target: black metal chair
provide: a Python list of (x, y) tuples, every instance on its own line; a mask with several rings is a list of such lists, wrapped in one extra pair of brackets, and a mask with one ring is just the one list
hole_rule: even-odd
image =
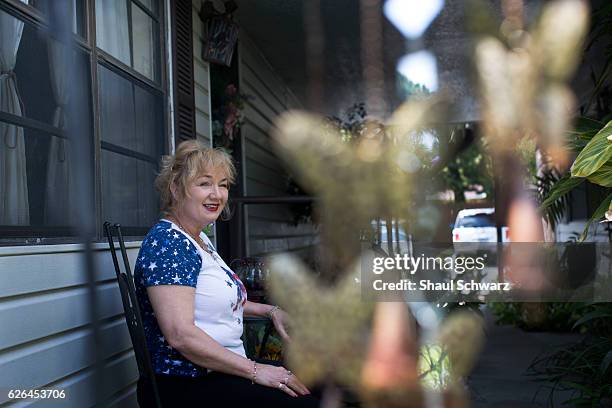
[[(104, 222), (104, 228), (108, 240), (119, 287), (125, 314), (126, 321), (131, 339), (139, 371), (138, 392), (137, 398), (140, 408), (153, 407), (160, 408), (162, 407), (149, 352), (147, 347), (141, 314), (137, 301), (134, 282), (122, 234), (120, 225)], [(122, 273), (119, 263), (113, 238), (114, 233), (116, 235), (122, 256), (124, 266), (124, 270)]]

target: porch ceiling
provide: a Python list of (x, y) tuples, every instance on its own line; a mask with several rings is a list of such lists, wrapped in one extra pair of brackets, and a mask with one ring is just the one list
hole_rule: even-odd
[[(252, 38), (274, 68), (301, 101), (308, 107), (307, 101), (309, 81), (306, 60), (306, 32), (304, 22), (304, 2), (299, 0), (238, 0), (237, 18), (240, 24)], [(321, 23), (323, 27), (324, 53), (324, 78), (325, 106), (316, 109), (329, 114), (343, 111), (354, 103), (364, 101), (362, 81), (359, 0), (334, 0), (321, 2)], [(392, 67), (404, 51), (404, 42), (401, 35), (385, 20), (385, 67)], [(387, 83), (391, 85), (389, 78), (393, 72), (386, 72)]]
[[(276, 71), (304, 104), (309, 109), (307, 98), (309, 82), (306, 63), (306, 32), (304, 24), (304, 0), (237, 0), (238, 8), (236, 15), (240, 25), (252, 38)], [(321, 0), (321, 18), (324, 29), (325, 91), (324, 106), (316, 109), (328, 114), (339, 114), (354, 103), (365, 101), (362, 77), (359, 0)], [(451, 121), (465, 121), (478, 119), (474, 92), (469, 83), (469, 41), (465, 32), (464, 15), (467, 1), (447, 1), (445, 7), (428, 29), (423, 42), (425, 47), (433, 51), (437, 58), (440, 88), (450, 89), (453, 111)], [(408, 46), (419, 47), (414, 44), (407, 43), (395, 27), (381, 14), (383, 25), (385, 88), (386, 101), (391, 110), (401, 102), (395, 92), (396, 75), (395, 68), (398, 61), (407, 52)], [(541, 0), (525, 0), (527, 11), (535, 8)], [(492, 4), (500, 3), (495, 0), (486, 0)], [(369, 112), (375, 112), (375, 108), (369, 107)]]

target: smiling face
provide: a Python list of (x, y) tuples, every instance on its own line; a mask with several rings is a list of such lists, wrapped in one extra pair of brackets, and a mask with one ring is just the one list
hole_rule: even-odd
[(176, 210), (176, 215), (181, 223), (192, 232), (199, 231), (207, 225), (217, 220), (228, 200), (229, 186), (229, 180), (223, 169), (219, 168), (211, 168), (198, 175), (190, 182), (186, 186), (185, 195), (177, 201)]

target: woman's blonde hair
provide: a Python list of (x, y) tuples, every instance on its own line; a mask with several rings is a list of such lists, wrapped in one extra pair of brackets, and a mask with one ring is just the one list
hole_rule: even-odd
[[(236, 170), (231, 157), (223, 149), (208, 147), (196, 140), (188, 140), (179, 144), (174, 155), (162, 156), (161, 170), (155, 181), (155, 185), (160, 194), (160, 210), (164, 216), (171, 215), (176, 206), (177, 200), (173, 196), (171, 187), (174, 183), (180, 199), (188, 196), (187, 188), (194, 179), (204, 174), (211, 169), (219, 169), (224, 172), (230, 184), (234, 183), (236, 175)], [(230, 213), (227, 202), (222, 213), (222, 219), (229, 219)]]

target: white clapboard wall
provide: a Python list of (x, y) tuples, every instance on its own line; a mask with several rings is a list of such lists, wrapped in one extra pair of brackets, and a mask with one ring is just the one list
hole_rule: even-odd
[[(96, 244), (95, 261), (98, 271), (96, 285), (99, 312), (101, 317), (99, 354), (103, 362), (103, 381), (95, 384), (92, 374), (95, 357), (89, 313), (89, 295), (82, 254), (78, 244), (23, 247), (0, 247), (0, 391), (0, 406), (23, 407), (65, 406), (70, 407), (89, 407), (95, 402), (94, 387), (98, 388), (114, 407), (135, 407), (135, 385), (138, 375), (118, 289), (108, 245)], [(7, 402), (6, 391), (11, 388), (20, 389), (52, 388), (65, 390), (67, 399), (63, 401), (42, 400)], [(132, 266), (135, 259), (140, 243), (132, 242), (128, 244)]]
[[(300, 103), (263, 56), (245, 31), (241, 31), (239, 38), (239, 57), (240, 91), (252, 98), (246, 104), (244, 112), (245, 122), (241, 133), (243, 144), (243, 161), (245, 165), (244, 183), (245, 189), (244, 193), (248, 196), (287, 196), (287, 173), (275, 152), (270, 134), (276, 117), (284, 111), (300, 107)], [(310, 224), (292, 225), (293, 217), (288, 205), (267, 205), (246, 205), (247, 252), (249, 256), (260, 256), (281, 251), (304, 252), (311, 250), (317, 238), (314, 227)]]
[(201, 0), (193, 0), (192, 5), (194, 60), (194, 90), (196, 113), (196, 133), (197, 139), (207, 145), (212, 145), (211, 136), (211, 108), (209, 63), (202, 59), (202, 46), (204, 27), (198, 15), (201, 5)]

